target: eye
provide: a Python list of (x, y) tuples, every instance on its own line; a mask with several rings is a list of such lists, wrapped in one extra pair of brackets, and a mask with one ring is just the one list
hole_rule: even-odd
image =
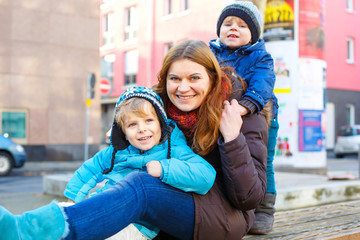
[(199, 80), (201, 78), (198, 76), (193, 76), (192, 75), (191, 80)]
[(168, 80), (176, 81), (180, 79), (179, 78), (175, 76), (168, 76)]
[(155, 120), (151, 118), (145, 120), (147, 121), (145, 122), (149, 123)]
[(130, 123), (126, 126), (129, 128), (136, 126), (136, 124), (134, 123)]

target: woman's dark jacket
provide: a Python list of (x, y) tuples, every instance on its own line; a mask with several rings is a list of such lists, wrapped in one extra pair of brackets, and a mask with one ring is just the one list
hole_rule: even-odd
[(252, 225), (255, 219), (254, 210), (261, 202), (265, 193), (266, 187), (266, 165), (268, 132), (268, 128), (264, 116), (260, 114), (253, 114), (244, 117), (240, 135), (234, 140), (224, 144), (221, 138), (218, 142), (219, 147), (204, 158), (217, 169), (217, 177), (214, 185), (208, 193), (203, 196), (194, 194), (195, 210), (195, 218), (194, 239), (209, 240), (241, 239), (248, 231)]
[[(206, 195), (193, 194), (195, 206), (195, 214), (194, 239), (199, 240), (239, 240), (246, 234), (252, 225), (255, 219), (254, 210), (261, 202), (265, 193), (266, 187), (266, 162), (267, 152), (266, 148), (268, 139), (268, 128), (264, 116), (260, 114), (252, 114), (244, 117), (241, 132), (237, 138), (230, 142), (224, 143), (220, 138), (218, 142), (219, 146), (209, 154), (204, 157), (209, 163), (213, 165), (217, 172), (217, 176), (214, 185)], [(161, 231), (155, 240), (165, 240), (176, 239)]]

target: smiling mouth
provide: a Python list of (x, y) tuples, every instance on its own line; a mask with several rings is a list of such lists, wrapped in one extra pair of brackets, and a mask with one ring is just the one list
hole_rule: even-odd
[(151, 136), (148, 136), (140, 138), (137, 140), (141, 141), (145, 141), (153, 137)]
[(240, 38), (236, 35), (234, 34), (230, 34), (226, 37), (231, 38)]
[(178, 98), (182, 100), (186, 100), (194, 97), (196, 95), (185, 96), (177, 95)]

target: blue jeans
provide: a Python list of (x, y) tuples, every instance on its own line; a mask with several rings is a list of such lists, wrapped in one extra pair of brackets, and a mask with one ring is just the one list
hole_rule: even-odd
[(146, 173), (142, 172), (133, 172), (115, 185), (107, 190), (81, 202), (75, 205), (64, 208), (70, 230), (69, 235), (64, 239), (104, 239), (113, 235), (127, 226), (131, 223), (143, 221), (161, 229), (163, 231), (180, 239), (192, 239), (194, 226), (195, 214), (193, 198), (191, 193), (187, 193), (172, 187), (163, 183), (157, 178), (153, 177)]
[(273, 162), (275, 154), (275, 148), (277, 141), (277, 136), (279, 128), (279, 127), (277, 116), (271, 120), (271, 123), (269, 131), (269, 136), (267, 148), (267, 167), (266, 171), (267, 179), (267, 186), (266, 193), (269, 193), (276, 194), (274, 171)]

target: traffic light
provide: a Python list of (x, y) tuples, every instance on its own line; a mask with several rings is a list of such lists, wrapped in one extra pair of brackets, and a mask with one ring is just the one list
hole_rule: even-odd
[(87, 98), (89, 99), (93, 99), (95, 96), (95, 84), (96, 80), (95, 75), (94, 73), (88, 73), (88, 79), (87, 94)]

